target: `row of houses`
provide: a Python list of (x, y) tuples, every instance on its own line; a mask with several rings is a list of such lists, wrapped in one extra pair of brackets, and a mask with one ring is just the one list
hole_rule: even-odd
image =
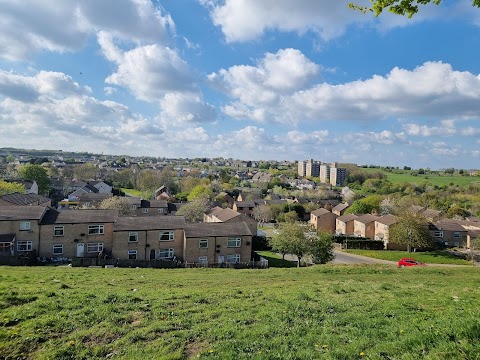
[[(345, 236), (364, 238), (383, 241), (385, 250), (405, 250), (405, 245), (395, 244), (389, 241), (389, 234), (390, 228), (398, 222), (398, 218), (393, 215), (378, 216), (370, 214), (342, 214), (338, 212), (332, 211), (323, 208), (315, 210), (311, 214), (310, 223), (313, 228)], [(429, 209), (423, 209), (422, 214), (428, 214), (434, 218), (430, 218), (429, 229), (431, 237), (440, 245), (446, 247), (460, 247), (471, 248), (475, 239), (480, 236), (480, 218), (468, 218), (464, 220), (440, 219), (437, 211)]]
[(217, 222), (194, 224), (187, 224), (182, 216), (120, 217), (117, 210), (75, 210), (61, 211), (45, 206), (0, 206), (0, 256), (32, 256), (49, 259), (67, 259), (87, 257), (148, 260), (175, 260), (187, 263), (207, 264), (212, 263), (230, 263), (249, 262), (252, 254), (252, 231), (244, 221), (232, 222)]

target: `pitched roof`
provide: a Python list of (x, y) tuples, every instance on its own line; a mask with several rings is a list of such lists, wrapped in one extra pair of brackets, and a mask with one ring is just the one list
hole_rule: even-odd
[(149, 200), (149, 207), (152, 208), (167, 208), (168, 206), (168, 202), (165, 200)]
[(92, 209), (72, 210), (68, 210), (58, 211), (51, 208), (45, 215), (41, 222), (42, 225), (49, 224), (67, 224), (90, 223), (113, 223), (118, 217), (118, 210), (114, 209)]
[(108, 198), (112, 197), (112, 194), (92, 193), (83, 193), (79, 195), (79, 200), (83, 202), (90, 201), (101, 201)]
[(320, 208), (311, 212), (312, 215), (319, 216), (324, 215), (328, 213), (332, 213), (331, 212), (323, 208)]
[(211, 236), (233, 236), (252, 235), (246, 223), (244, 222), (237, 223), (209, 223), (187, 224), (185, 227), (185, 234), (186, 238), (210, 237)]
[(341, 203), (333, 207), (332, 211), (338, 211), (340, 212), (346, 209), (350, 206), (348, 203)]
[(449, 220), (443, 220), (441, 221), (435, 222), (435, 226), (440, 230), (455, 231), (468, 231), (461, 225), (461, 221)]
[(160, 217), (119, 217), (114, 225), (114, 231), (133, 231), (156, 230), (177, 229), (181, 229), (185, 227), (185, 220), (183, 216), (162, 216)]
[(255, 207), (255, 203), (252, 201), (235, 201), (235, 203), (237, 206), (238, 207)]
[(337, 220), (344, 222), (348, 222), (354, 220), (358, 218), (358, 216), (354, 214), (347, 214), (337, 217)]
[(354, 220), (364, 224), (370, 223), (379, 219), (379, 217), (369, 214), (363, 214), (365, 215), (361, 215), (357, 218)]
[(12, 194), (8, 194), (0, 196), (0, 200), (10, 203), (14, 205), (37, 205), (49, 203), (50, 199), (45, 197), (41, 195), (33, 194), (29, 194), (13, 193)]
[(47, 206), (0, 206), (0, 221), (11, 220), (40, 220), (43, 216), (47, 209)]
[(217, 218), (220, 222), (224, 222), (232, 219), (238, 216), (241, 216), (242, 214), (229, 208), (225, 208), (227, 209), (221, 209), (220, 211), (216, 212), (213, 214), (212, 215)]
[(215, 213), (219, 213), (218, 212), (223, 210), (224, 209), (218, 206), (216, 206), (206, 211), (205, 214), (211, 216), (209, 215), (214, 215)]
[(387, 225), (389, 226), (398, 222), (398, 218), (397, 217), (393, 215), (392, 215), (389, 214), (385, 215), (376, 220), (376, 222), (378, 222), (382, 224)]
[(11, 243), (15, 240), (16, 234), (0, 234), (0, 242), (3, 243), (7, 242)]

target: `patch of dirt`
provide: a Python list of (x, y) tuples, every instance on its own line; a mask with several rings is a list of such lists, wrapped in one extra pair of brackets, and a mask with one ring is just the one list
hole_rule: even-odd
[(205, 341), (197, 341), (193, 340), (193, 341), (187, 344), (184, 349), (184, 354), (186, 359), (193, 359), (198, 357), (198, 355), (210, 347), (209, 343)]

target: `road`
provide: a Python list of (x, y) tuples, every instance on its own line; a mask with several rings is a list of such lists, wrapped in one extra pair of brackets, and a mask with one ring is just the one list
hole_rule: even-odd
[(375, 259), (359, 255), (347, 253), (343, 252), (339, 250), (334, 250), (335, 259), (330, 262), (336, 264), (381, 264), (396, 265), (396, 263), (391, 261)]

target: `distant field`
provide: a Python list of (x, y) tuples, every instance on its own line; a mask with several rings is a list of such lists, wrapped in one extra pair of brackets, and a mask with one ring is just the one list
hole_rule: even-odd
[(398, 174), (393, 173), (384, 171), (380, 169), (362, 168), (361, 171), (372, 172), (381, 172), (385, 174), (388, 180), (395, 184), (404, 183), (411, 183), (420, 184), (424, 182), (429, 182), (433, 185), (439, 186), (452, 184), (463, 186), (471, 184), (476, 183), (480, 184), (480, 177), (476, 176), (447, 175), (443, 174), (439, 175), (435, 174), (419, 175), (415, 176), (411, 175), (411, 171), (405, 171), (404, 173)]
[(374, 250), (348, 250), (347, 252), (351, 253), (384, 260), (388, 260), (398, 262), (402, 258), (406, 257), (410, 257), (414, 258), (418, 261), (433, 264), (446, 264), (469, 265), (473, 264), (469, 261), (458, 258), (447, 253), (438, 251), (439, 252), (421, 252), (409, 253), (405, 251), (396, 251)]
[(343, 266), (326, 265), (304, 268), (253, 270), (211, 269), (184, 269), (166, 270), (144, 269), (85, 269), (62, 267), (0, 267), (0, 359), (189, 359), (299, 359), (477, 359), (480, 352), (480, 271), (473, 267), (441, 269), (432, 267), (399, 269), (391, 266)]

